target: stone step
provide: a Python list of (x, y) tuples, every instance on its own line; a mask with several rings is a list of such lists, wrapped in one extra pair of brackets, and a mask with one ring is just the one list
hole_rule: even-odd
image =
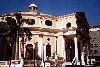
[(84, 67), (86, 66), (78, 65), (67, 65), (64, 67)]
[(87, 65), (89, 66), (83, 65), (67, 65), (64, 67), (95, 67), (97, 66)]

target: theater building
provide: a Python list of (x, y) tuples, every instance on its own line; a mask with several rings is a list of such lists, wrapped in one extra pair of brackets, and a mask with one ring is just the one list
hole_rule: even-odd
[[(27, 12), (20, 12), (22, 16), (22, 19), (24, 19), (24, 23), (22, 27), (26, 27), (29, 28), (32, 34), (32, 38), (31, 40), (27, 40), (24, 36), (24, 46), (22, 45), (21, 40), (23, 38), (19, 38), (19, 45), (18, 47), (16, 43), (16, 46), (12, 49), (16, 48), (15, 52), (13, 52), (14, 54), (12, 58), (14, 60), (19, 60), (21, 59), (21, 55), (24, 54), (25, 61), (26, 60), (33, 60), (34, 58), (34, 48), (35, 50), (35, 54), (43, 61), (47, 60), (47, 56), (51, 61), (57, 62), (56, 61), (63, 64), (63, 63), (68, 62), (72, 63), (75, 59), (78, 62), (84, 63), (86, 60), (87, 62), (86, 58), (89, 53), (89, 35), (89, 25), (85, 16), (85, 13), (83, 12), (76, 12), (71, 14), (60, 16), (54, 16), (46, 14), (45, 14), (38, 12), (38, 8), (35, 4), (31, 4), (29, 7), (29, 11)], [(8, 17), (7, 16), (15, 18), (14, 13), (12, 13), (8, 15), (3, 15), (4, 18)], [(0, 45), (2, 45), (1, 43)]]

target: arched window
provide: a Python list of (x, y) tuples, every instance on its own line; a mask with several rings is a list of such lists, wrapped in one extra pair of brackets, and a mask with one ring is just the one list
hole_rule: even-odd
[(49, 56), (47, 57), (51, 57), (51, 45), (48, 43), (46, 46), (46, 57)]
[(71, 27), (71, 23), (70, 22), (66, 24), (66, 28), (67, 28)]
[(50, 26), (52, 26), (52, 21), (48, 20), (46, 20), (45, 23), (45, 25)]

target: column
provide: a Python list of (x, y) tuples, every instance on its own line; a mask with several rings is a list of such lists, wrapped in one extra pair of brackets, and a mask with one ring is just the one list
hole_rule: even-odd
[(19, 38), (19, 59), (21, 59), (21, 42), (22, 38)]
[(42, 57), (42, 37), (43, 36), (39, 35), (38, 42), (38, 54), (41, 59)]
[(82, 52), (81, 58), (82, 62), (81, 60), (83, 66), (84, 64), (85, 66), (84, 57), (84, 52)]
[(44, 50), (44, 62), (46, 59), (46, 46), (48, 43), (47, 41), (43, 48)]
[(57, 65), (58, 61), (58, 55), (57, 57), (58, 52), (57, 49), (58, 51), (57, 44), (58, 46), (57, 41), (58, 36), (56, 36), (55, 43), (56, 41), (55, 50), (56, 48), (55, 52), (56, 50), (55, 55), (55, 62)]
[(26, 47), (27, 44), (24, 44), (24, 57), (25, 59)]
[(63, 36), (62, 39), (62, 46), (63, 52), (64, 62), (66, 60), (66, 56), (65, 49), (65, 41)]
[(42, 61), (44, 62), (44, 48), (45, 44), (43, 44), (42, 51), (42, 58), (43, 60)]
[(77, 37), (75, 35), (74, 39), (75, 47), (75, 57), (78, 62), (78, 50), (77, 41)]
[(56, 36), (56, 56), (58, 54), (57, 49), (58, 51), (57, 44), (57, 40), (58, 36)]

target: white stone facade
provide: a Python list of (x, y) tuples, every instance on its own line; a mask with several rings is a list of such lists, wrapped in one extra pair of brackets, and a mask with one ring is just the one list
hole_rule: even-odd
[[(77, 35), (77, 30), (81, 30), (82, 32), (82, 30), (78, 28), (78, 23), (80, 24), (83, 23), (83, 22), (77, 22), (77, 20), (81, 18), (82, 19), (83, 17), (79, 14), (84, 14), (83, 12), (79, 12), (78, 14), (78, 12), (62, 16), (57, 16), (59, 17), (48, 15), (49, 14), (38, 13), (37, 11), (37, 7), (36, 5), (34, 6), (30, 6), (29, 8), (29, 12), (20, 12), (22, 16), (22, 19), (30, 20), (31, 25), (26, 21), (24, 21), (24, 23), (22, 27), (26, 27), (29, 28), (32, 34), (32, 39), (29, 41), (25, 41), (24, 48), (20, 45), (19, 48), (19, 57), (21, 60), (21, 51), (23, 48), (24, 52), (24, 57), (25, 59), (26, 48), (27, 44), (32, 44), (33, 49), (33, 51), (35, 47), (36, 49), (36, 45), (35, 45), (37, 42), (37, 53), (40, 58), (45, 61), (47, 58), (47, 56), (49, 55), (49, 58), (55, 62), (55, 61), (53, 57), (54, 55), (58, 55), (54, 58), (56, 59), (59, 57), (62, 57), (63, 58), (62, 61), (71, 62), (75, 60), (72, 60), (76, 58), (76, 59), (79, 63), (81, 59), (82, 61), (83, 63), (84, 61), (85, 60), (80, 58), (82, 57), (80, 56), (84, 57), (84, 52), (82, 40), (81, 41)], [(15, 18), (14, 14), (12, 13), (8, 16)], [(50, 50), (46, 49), (47, 47), (48, 44), (50, 46)], [(51, 52), (50, 53), (50, 54), (47, 55), (48, 51), (47, 53), (46, 51), (47, 50)], [(3, 15), (5, 19), (7, 16), (7, 15)], [(85, 23), (87, 24), (87, 21), (86, 23), (84, 19), (84, 22)], [(79, 35), (80, 37), (82, 36), (80, 35)], [(70, 58), (70, 59), (68, 58), (69, 56)], [(69, 45), (71, 44), (72, 46)], [(83, 27), (85, 27), (84, 25)], [(68, 47), (68, 51), (67, 49)], [(71, 54), (72, 52), (72, 56)], [(68, 40), (69, 39), (71, 40)], [(16, 50), (17, 52), (17, 49)]]
[(89, 33), (91, 40), (90, 38), (91, 48), (91, 55), (96, 56), (100, 56), (100, 28), (98, 26), (97, 28), (93, 28), (89, 29), (90, 33)]

